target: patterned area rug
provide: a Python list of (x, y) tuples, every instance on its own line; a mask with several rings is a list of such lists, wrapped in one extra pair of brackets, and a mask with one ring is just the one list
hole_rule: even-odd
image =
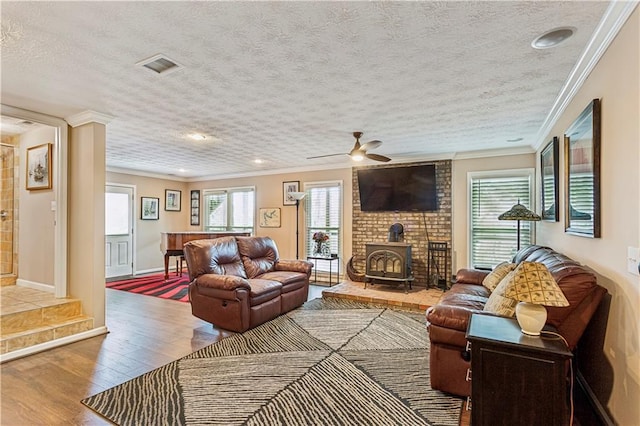
[(82, 403), (119, 425), (157, 424), (162, 425), (408, 425), (458, 425), (463, 400), (429, 388), (429, 345), (423, 314), (410, 313), (335, 299), (314, 299), (298, 309), (244, 333), (234, 335), (130, 381), (85, 399)]
[(128, 279), (119, 281), (107, 282), (105, 287), (109, 288), (173, 300), (188, 302), (188, 290), (189, 278), (187, 274), (180, 276), (176, 276), (172, 273), (166, 281), (163, 273), (136, 278)]

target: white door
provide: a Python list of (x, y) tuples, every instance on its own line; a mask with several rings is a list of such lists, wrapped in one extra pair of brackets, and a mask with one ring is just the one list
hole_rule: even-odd
[(114, 185), (107, 185), (105, 193), (105, 239), (106, 243), (105, 252), (106, 259), (105, 260), (106, 269), (105, 274), (107, 278), (134, 274), (133, 273), (133, 187)]

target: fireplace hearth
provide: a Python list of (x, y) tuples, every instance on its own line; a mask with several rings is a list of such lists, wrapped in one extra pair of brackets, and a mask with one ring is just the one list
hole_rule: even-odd
[(367, 284), (373, 284), (377, 281), (381, 281), (387, 284), (396, 284), (403, 283), (405, 291), (407, 293), (407, 284), (411, 289), (411, 284), (414, 278), (412, 274), (411, 265), (411, 245), (406, 243), (392, 242), (383, 242), (379, 243), (366, 243), (366, 260), (365, 289)]

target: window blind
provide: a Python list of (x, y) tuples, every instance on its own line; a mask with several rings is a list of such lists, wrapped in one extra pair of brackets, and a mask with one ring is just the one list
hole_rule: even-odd
[(255, 195), (255, 190), (251, 187), (245, 187), (243, 188), (236, 188), (209, 190), (204, 190), (202, 195), (203, 199), (204, 217), (203, 226), (205, 231), (242, 232), (249, 232), (254, 233)]
[[(517, 246), (517, 221), (498, 220), (498, 216), (508, 210), (519, 201), (527, 208), (531, 208), (531, 183), (532, 177), (529, 171), (509, 175), (472, 177), (470, 182), (471, 206), (470, 213), (471, 257), (471, 265), (475, 267), (482, 267), (491, 268), (501, 262), (510, 260), (516, 252)], [(520, 246), (524, 247), (532, 243), (532, 229), (531, 222), (520, 221)]]
[[(328, 241), (331, 253), (340, 255), (341, 251), (341, 243), (342, 191), (342, 182), (323, 182), (321, 183), (305, 183), (305, 190), (306, 194), (305, 201), (305, 223), (306, 227), (305, 234), (305, 239), (306, 251), (308, 255), (313, 253), (314, 244), (313, 235), (317, 232), (325, 232), (329, 237)], [(320, 270), (329, 270), (328, 262), (317, 261), (317, 268)]]

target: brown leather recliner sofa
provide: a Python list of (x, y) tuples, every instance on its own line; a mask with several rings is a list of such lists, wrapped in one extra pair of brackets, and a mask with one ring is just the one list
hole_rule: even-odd
[[(472, 269), (462, 269), (457, 272), (456, 281), (448, 292), (443, 295), (436, 305), (429, 308), (426, 313), (428, 332), (431, 344), (430, 357), (431, 388), (462, 396), (469, 396), (471, 389), (471, 382), (466, 380), (466, 373), (470, 365), (468, 354), (466, 350), (466, 330), (471, 315), (475, 313), (493, 315), (482, 310), (490, 295), (489, 290), (481, 284), (489, 272)], [(555, 328), (567, 340), (570, 350), (574, 349), (607, 290), (597, 284), (595, 275), (577, 262), (547, 247), (534, 245), (521, 249), (515, 256), (512, 262), (517, 264), (523, 261), (540, 262), (547, 267), (570, 303), (569, 307), (546, 307), (548, 314), (547, 323)]]
[(307, 300), (312, 263), (301, 260), (280, 260), (275, 242), (270, 237), (235, 237), (231, 236), (205, 240), (195, 240), (184, 245), (184, 252), (190, 277), (189, 296), (193, 315), (222, 328), (237, 332), (242, 332), (266, 322), (303, 304)]

